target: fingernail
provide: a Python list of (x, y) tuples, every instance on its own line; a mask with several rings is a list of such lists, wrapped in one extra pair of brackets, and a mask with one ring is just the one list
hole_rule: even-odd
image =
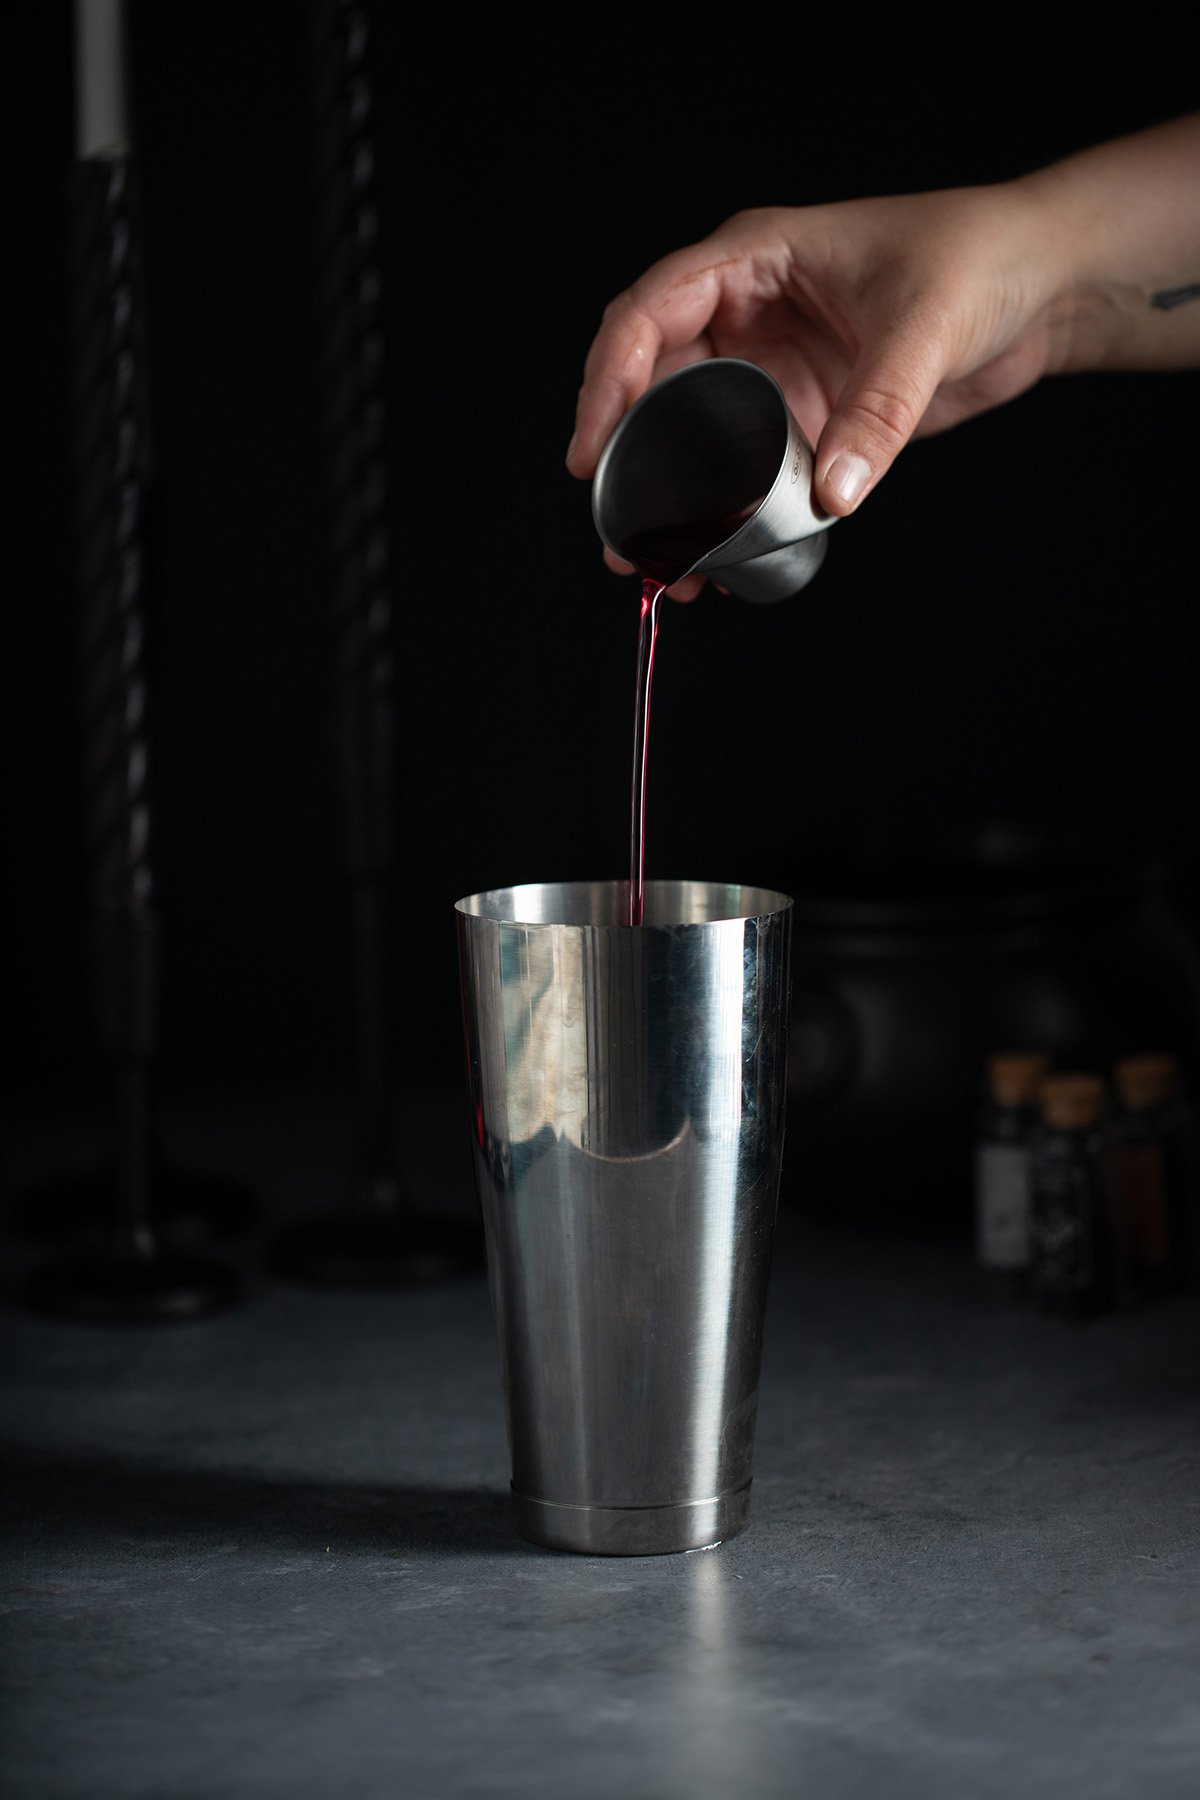
[(569, 463), (575, 451), (577, 443), (577, 433), (574, 433), (571, 437), (566, 450), (566, 461)]
[(870, 479), (871, 469), (865, 458), (849, 453), (839, 453), (829, 467), (826, 477), (827, 484), (846, 506), (853, 506), (862, 496)]

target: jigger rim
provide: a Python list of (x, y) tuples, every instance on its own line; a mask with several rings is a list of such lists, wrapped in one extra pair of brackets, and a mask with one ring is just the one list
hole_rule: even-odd
[(483, 890), (456, 900), (455, 909), (459, 915), (522, 928), (620, 930), (694, 929), (778, 915), (793, 909), (793, 898), (779, 890), (754, 884), (656, 878), (646, 881), (644, 923), (640, 927), (628, 924), (628, 880), (532, 882)]

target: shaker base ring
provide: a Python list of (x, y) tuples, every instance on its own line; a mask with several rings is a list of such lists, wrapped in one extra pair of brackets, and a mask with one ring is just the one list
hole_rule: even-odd
[(742, 1530), (748, 1515), (751, 1482), (713, 1498), (688, 1503), (653, 1506), (613, 1506), (559, 1503), (537, 1500), (513, 1490), (516, 1528), (522, 1537), (545, 1548), (584, 1554), (622, 1556), (659, 1555), (712, 1547)]

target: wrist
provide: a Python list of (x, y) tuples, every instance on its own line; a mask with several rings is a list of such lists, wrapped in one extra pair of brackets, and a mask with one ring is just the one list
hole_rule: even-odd
[(1200, 117), (1200, 113), (1073, 155), (1015, 182), (1031, 211), (1039, 253), (1045, 259), (1052, 298), (1048, 307), (1050, 366), (1060, 372), (1071, 370), (1195, 366), (1200, 308), (1163, 309), (1158, 298), (1200, 280)]
[(1096, 201), (1072, 164), (1057, 164), (1016, 180), (1009, 185), (1026, 211), (1028, 253), (1036, 262), (1043, 303), (1047, 373), (1062, 373), (1100, 367), (1119, 355), (1119, 345), (1146, 302), (1140, 292), (1120, 275), (1113, 253), (1111, 216)]

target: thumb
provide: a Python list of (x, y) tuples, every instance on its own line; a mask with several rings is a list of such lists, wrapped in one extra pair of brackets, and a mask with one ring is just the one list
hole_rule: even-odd
[(945, 366), (944, 346), (924, 327), (911, 323), (894, 327), (876, 339), (864, 341), (843, 390), (819, 438), (814, 457), (816, 500), (826, 511), (841, 516), (849, 515), (876, 485), (914, 433), (941, 380)]

